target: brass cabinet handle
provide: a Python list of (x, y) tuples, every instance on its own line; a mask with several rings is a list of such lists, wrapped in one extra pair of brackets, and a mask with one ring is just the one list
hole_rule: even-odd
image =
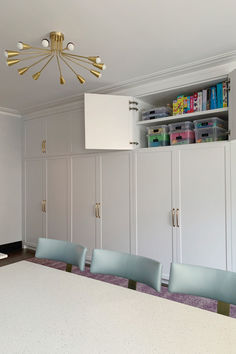
[(46, 140), (43, 140), (42, 143), (42, 153), (46, 153)]
[(95, 217), (98, 218), (98, 203), (96, 203), (95, 206)]
[(100, 203), (98, 203), (98, 218), (100, 218)]
[(179, 229), (179, 210), (177, 207), (176, 212), (176, 218), (177, 226)]
[(42, 200), (42, 212), (45, 212), (46, 214), (46, 200)]
[(175, 227), (176, 226), (175, 223), (175, 210), (173, 207), (172, 212), (172, 226)]

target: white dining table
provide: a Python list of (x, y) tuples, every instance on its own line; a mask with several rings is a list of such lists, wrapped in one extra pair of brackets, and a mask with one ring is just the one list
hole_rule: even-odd
[(225, 354), (236, 353), (236, 319), (227, 317), (158, 297), (59, 270), (26, 261), (0, 267), (0, 354), (39, 354), (102, 353), (146, 353), (178, 353), (182, 354), (199, 353)]

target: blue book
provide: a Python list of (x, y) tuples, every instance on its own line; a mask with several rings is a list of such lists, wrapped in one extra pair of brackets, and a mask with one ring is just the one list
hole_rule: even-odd
[(202, 92), (202, 109), (203, 111), (207, 110), (207, 89), (204, 89)]
[(218, 83), (217, 86), (217, 108), (223, 108), (223, 85), (222, 83)]
[(187, 96), (187, 113), (190, 113), (191, 112), (190, 105), (190, 96)]
[(210, 89), (211, 94), (210, 101), (210, 109), (216, 109), (217, 107), (217, 103), (216, 90), (216, 86), (212, 86)]

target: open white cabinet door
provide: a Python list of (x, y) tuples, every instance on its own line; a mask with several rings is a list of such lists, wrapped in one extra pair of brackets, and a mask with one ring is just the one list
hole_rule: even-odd
[(85, 107), (85, 149), (92, 149), (125, 150), (132, 150), (138, 142), (133, 141), (133, 128), (136, 121), (135, 118), (135, 113), (137, 117), (137, 106), (132, 97), (100, 94), (85, 94), (85, 99), (84, 103)]

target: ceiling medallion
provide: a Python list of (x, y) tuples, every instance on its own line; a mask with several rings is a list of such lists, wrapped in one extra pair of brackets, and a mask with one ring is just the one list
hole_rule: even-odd
[(42, 46), (45, 48), (38, 48), (22, 42), (17, 42), (17, 48), (21, 51), (15, 51), (5, 50), (5, 55), (7, 59), (6, 63), (9, 66), (28, 60), (38, 58), (35, 62), (29, 65), (18, 69), (18, 73), (22, 75), (30, 69), (36, 65), (46, 60), (47, 60), (41, 68), (41, 69), (32, 75), (34, 80), (38, 80), (42, 72), (51, 61), (54, 57), (58, 67), (60, 77), (59, 78), (60, 84), (65, 84), (65, 80), (62, 74), (61, 63), (66, 66), (74, 73), (81, 84), (85, 83), (85, 79), (79, 74), (75, 70), (71, 65), (77, 64), (81, 68), (88, 71), (96, 77), (99, 78), (101, 77), (101, 72), (90, 67), (83, 65), (83, 63), (91, 65), (97, 69), (104, 70), (106, 67), (104, 63), (101, 63), (101, 60), (99, 56), (91, 56), (87, 57), (69, 53), (74, 50), (75, 46), (72, 42), (67, 43), (66, 47), (63, 48), (64, 35), (60, 32), (50, 32), (50, 42), (47, 38), (42, 40)]

